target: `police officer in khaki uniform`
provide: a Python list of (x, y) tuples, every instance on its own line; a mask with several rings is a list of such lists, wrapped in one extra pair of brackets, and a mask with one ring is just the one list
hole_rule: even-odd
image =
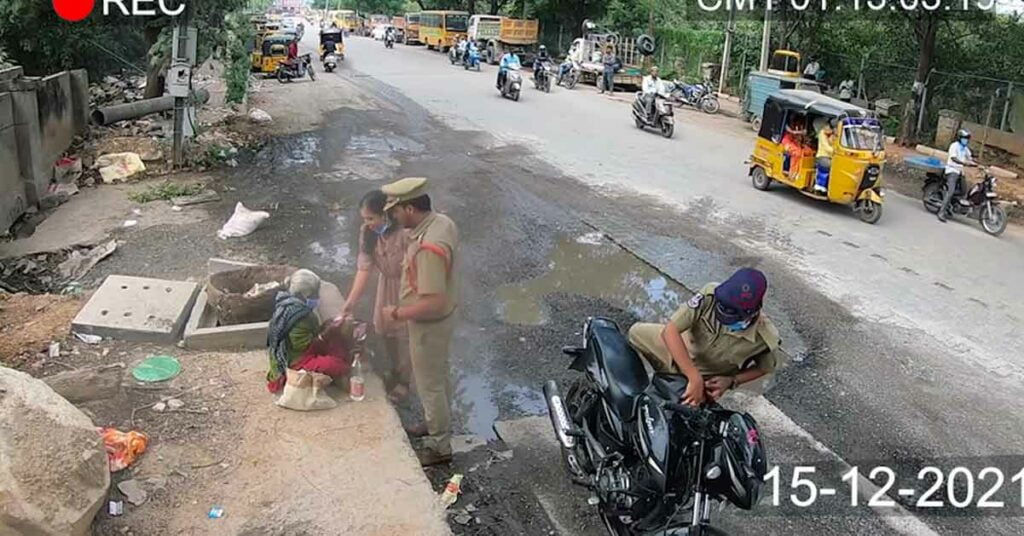
[(458, 231), (453, 221), (445, 215), (433, 212), (425, 178), (406, 178), (385, 186), (381, 189), (388, 197), (385, 209), (393, 221), (410, 230), (410, 245), (404, 257), (399, 306), (386, 308), (384, 312), (396, 321), (407, 321), (409, 325), (410, 351), (415, 384), (423, 405), (426, 424), (426, 430), (409, 430), (411, 436), (423, 436), (422, 448), (417, 449), (417, 455), (424, 466), (451, 461), (451, 402), (453, 390), (449, 375), (449, 350), (453, 331), (456, 302), (453, 267), (458, 247)]
[(707, 285), (675, 313), (667, 325), (638, 323), (632, 326), (628, 334), (631, 345), (646, 358), (656, 371), (686, 374), (689, 382), (682, 402), (699, 406), (708, 398), (715, 402), (728, 390), (773, 372), (779, 360), (778, 350), (781, 341), (777, 329), (761, 309), (768, 282), (762, 272), (744, 267), (723, 283)]

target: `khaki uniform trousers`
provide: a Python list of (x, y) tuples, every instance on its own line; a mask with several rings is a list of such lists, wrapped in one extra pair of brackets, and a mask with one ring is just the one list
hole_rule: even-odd
[(453, 313), (443, 320), (431, 322), (409, 322), (409, 346), (413, 372), (417, 391), (422, 403), (428, 434), (423, 441), (423, 445), (442, 455), (451, 454), (451, 404), (454, 393), (450, 376), (449, 355), (456, 315)]

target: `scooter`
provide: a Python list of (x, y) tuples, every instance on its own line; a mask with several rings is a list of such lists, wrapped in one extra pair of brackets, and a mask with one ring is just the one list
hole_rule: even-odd
[(535, 67), (533, 75), (533, 82), (536, 89), (549, 93), (551, 90), (551, 74), (550, 69), (547, 63), (542, 63)]
[(333, 72), (337, 67), (339, 59), (336, 53), (332, 52), (325, 55), (322, 62), (324, 67), (325, 71), (329, 73)]
[(386, 49), (393, 49), (395, 41), (394, 37), (390, 35), (387, 35), (384, 40), (385, 44)]
[(515, 101), (518, 101), (521, 93), (522, 79), (519, 65), (512, 65), (507, 68), (504, 84), (498, 88), (501, 93), (502, 97), (508, 98)]
[(294, 64), (290, 65), (286, 62), (280, 63), (276, 72), (276, 77), (280, 83), (285, 83), (290, 82), (295, 79), (304, 78), (307, 74), (312, 82), (316, 80), (314, 69), (312, 63), (310, 54), (305, 54), (296, 58)]
[(566, 470), (573, 483), (586, 488), (610, 536), (708, 536), (723, 534), (711, 525), (712, 502), (729, 503), (748, 511), (758, 503), (767, 470), (767, 456), (758, 424), (750, 414), (727, 410), (713, 403), (698, 408), (679, 404), (689, 382), (683, 374), (657, 373), (649, 377), (641, 359), (612, 320), (596, 317), (584, 322), (582, 346), (562, 348), (572, 361), (568, 368), (577, 374), (563, 397), (555, 381), (547, 381), (543, 390), (554, 432)]
[(664, 94), (659, 92), (655, 96), (651, 112), (649, 113), (647, 109), (643, 92), (637, 92), (632, 107), (632, 112), (636, 127), (642, 129), (646, 127), (653, 127), (659, 129), (664, 138), (671, 138), (674, 133), (674, 115), (673, 108), (666, 102), (666, 98)]
[[(977, 218), (986, 232), (996, 237), (1006, 230), (1008, 218), (1005, 209), (999, 204), (998, 195), (995, 189), (997, 180), (985, 166), (983, 179), (964, 192), (961, 179), (958, 183), (950, 204), (947, 215), (959, 214), (971, 218)], [(947, 182), (943, 173), (929, 172), (922, 190), (922, 196), (925, 210), (936, 215), (940, 209), (947, 190)]]
[(449, 50), (449, 59), (451, 64), (454, 65), (463, 62), (463, 54), (459, 51), (457, 46), (452, 46)]
[(478, 49), (469, 49), (466, 53), (466, 58), (463, 62), (464, 69), (467, 70), (474, 68), (479, 72), (481, 69), (481, 58), (480, 53)]
[(581, 77), (580, 66), (573, 60), (568, 60), (560, 65), (556, 84), (571, 90), (577, 85)]
[(668, 84), (668, 96), (670, 100), (679, 104), (690, 106), (710, 114), (716, 114), (720, 109), (720, 104), (717, 97), (712, 89), (712, 85), (710, 79), (705, 79), (703, 83), (691, 85), (676, 79)]

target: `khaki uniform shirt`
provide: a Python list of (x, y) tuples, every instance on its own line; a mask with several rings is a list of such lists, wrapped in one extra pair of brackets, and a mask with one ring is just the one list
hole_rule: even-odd
[[(772, 372), (781, 360), (778, 351), (781, 341), (777, 329), (768, 317), (762, 312), (754, 323), (743, 331), (731, 332), (725, 329), (715, 316), (713, 292), (717, 284), (712, 283), (707, 285), (697, 294), (675, 312), (670, 321), (679, 330), (696, 367), (703, 376), (725, 375), (730, 376), (737, 374), (748, 360), (753, 358), (755, 367), (766, 372)], [(654, 329), (647, 329), (651, 325), (637, 324), (630, 332), (630, 341), (640, 352), (657, 359), (666, 369), (677, 370), (660, 336), (661, 325)]]
[[(447, 304), (443, 313), (437, 320), (447, 317), (456, 309), (457, 300), (453, 269), (458, 247), (458, 231), (453, 221), (445, 215), (432, 212), (410, 234), (410, 242), (403, 261), (403, 270), (401, 280), (401, 305), (408, 305), (416, 301), (420, 295), (443, 294), (447, 297)], [(424, 243), (434, 244), (447, 253), (447, 258), (423, 247)], [(415, 282), (409, 279), (415, 274)]]

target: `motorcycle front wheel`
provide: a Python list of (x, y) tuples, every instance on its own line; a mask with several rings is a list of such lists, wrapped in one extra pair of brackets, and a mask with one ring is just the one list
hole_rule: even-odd
[(284, 69), (280, 68), (279, 68), (277, 72), (277, 78), (279, 82), (283, 84), (289, 82), (290, 80)]
[(570, 75), (567, 79), (565, 83), (566, 89), (572, 90), (578, 84), (579, 78), (578, 76), (574, 76)]
[(1004, 208), (1001, 205), (993, 203), (988, 203), (980, 209), (979, 220), (985, 231), (991, 235), (997, 236), (1003, 233), (1007, 226), (1007, 215)]
[(719, 112), (720, 108), (720, 103), (717, 98), (712, 97), (710, 98), (706, 98), (702, 100), (701, 107), (702, 111), (708, 114), (715, 114)]
[(674, 122), (668, 121), (663, 118), (660, 123), (660, 130), (663, 137), (668, 138), (672, 138), (674, 131)]
[(316, 80), (315, 72), (312, 66), (313, 65), (311, 65), (307, 67), (310, 80), (315, 82)]

